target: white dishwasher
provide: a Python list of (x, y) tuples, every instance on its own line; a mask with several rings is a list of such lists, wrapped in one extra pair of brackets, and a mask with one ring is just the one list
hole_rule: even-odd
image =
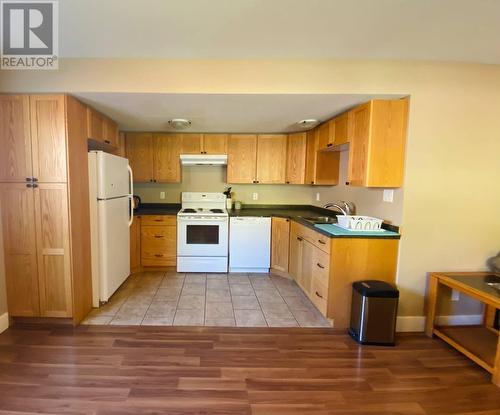
[(229, 272), (241, 272), (264, 273), (269, 272), (270, 265), (271, 221), (271, 217), (230, 217), (229, 242)]

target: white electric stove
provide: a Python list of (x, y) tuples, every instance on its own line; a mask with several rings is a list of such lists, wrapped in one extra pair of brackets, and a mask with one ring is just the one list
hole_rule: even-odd
[(220, 193), (182, 192), (182, 208), (177, 217), (177, 272), (228, 272), (228, 239), (229, 217), (226, 207), (226, 196)]

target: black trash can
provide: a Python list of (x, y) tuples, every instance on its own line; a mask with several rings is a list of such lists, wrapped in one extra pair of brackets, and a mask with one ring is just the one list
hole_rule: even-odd
[(399, 292), (395, 286), (384, 281), (372, 280), (366, 280), (364, 281), (358, 281), (353, 283), (351, 312), (351, 317), (349, 333), (355, 340), (362, 344), (395, 346), (395, 333), (397, 310), (399, 296)]

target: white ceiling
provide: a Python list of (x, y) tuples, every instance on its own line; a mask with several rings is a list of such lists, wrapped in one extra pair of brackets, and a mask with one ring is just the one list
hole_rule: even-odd
[(403, 95), (356, 95), (334, 94), (171, 94), (149, 93), (76, 93), (78, 98), (117, 121), (121, 130), (130, 131), (172, 131), (167, 122), (170, 118), (189, 118), (192, 122), (192, 126), (183, 132), (290, 132), (300, 130), (295, 123), (305, 118), (315, 118), (321, 121), (327, 119), (356, 105), (374, 98), (397, 98)]
[(500, 0), (494, 0), (139, 0), (60, 0), (60, 48), (62, 57), (145, 57), (168, 58), (328, 58), (351, 59), (408, 59), (500, 63)]

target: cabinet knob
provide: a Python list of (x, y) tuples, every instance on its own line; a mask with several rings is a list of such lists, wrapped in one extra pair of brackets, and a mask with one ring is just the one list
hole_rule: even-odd
[(35, 179), (32, 177), (28, 177), (24, 180), (26, 180), (26, 182), (31, 182)]
[(325, 241), (318, 239), (318, 243), (325, 245), (327, 243)]
[(163, 257), (163, 255), (161, 254), (155, 254), (155, 257)]
[(333, 143), (329, 143), (328, 142), (327, 147), (329, 147), (333, 146)]
[(28, 188), (33, 188), (33, 184), (31, 183), (27, 183), (26, 186)]
[(349, 186), (347, 185), (350, 185), (350, 183), (351, 182), (347, 181), (346, 180), (345, 185)]
[(106, 140), (104, 141), (106, 144), (110, 144), (112, 142), (110, 140)]
[(315, 293), (317, 297), (321, 298), (322, 300), (323, 298), (323, 296), (318, 293), (318, 291), (315, 292)]
[(290, 184), (290, 182), (288, 181), (286, 181), (286, 184)]
[(298, 242), (299, 241), (303, 241), (303, 238), (299, 237), (297, 237)]
[(323, 269), (326, 268), (319, 263), (317, 263), (317, 266), (321, 269)]
[(156, 235), (153, 237), (158, 238), (164, 238), (164, 236), (162, 235)]

